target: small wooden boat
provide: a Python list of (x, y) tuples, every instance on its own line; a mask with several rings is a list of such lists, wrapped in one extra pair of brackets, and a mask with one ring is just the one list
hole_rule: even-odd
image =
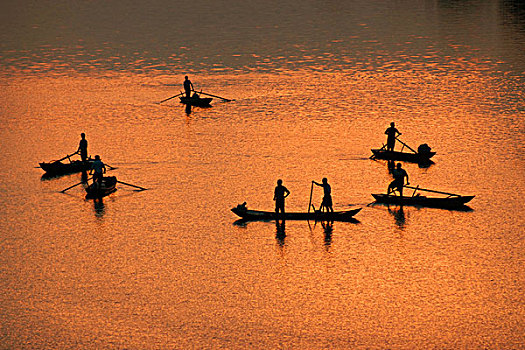
[(198, 96), (194, 95), (190, 97), (186, 97), (184, 96), (180, 97), (180, 101), (181, 103), (193, 106), (204, 107), (211, 107), (210, 103), (212, 100), (212, 98), (202, 98), (197, 95)]
[(81, 160), (77, 160), (71, 161), (71, 159), (69, 163), (60, 161), (48, 162), (43, 162), (39, 163), (40, 166), (44, 171), (47, 175), (55, 176), (75, 173), (90, 170), (93, 162), (92, 158), (85, 161), (87, 162), (82, 162)]
[[(423, 144), (419, 146), (417, 151), (412, 148), (397, 138), (396, 140), (403, 145), (400, 151), (392, 151), (386, 150), (386, 145), (379, 149), (371, 149), (373, 155), (369, 158), (374, 159), (392, 160), (412, 162), (417, 163), (427, 163), (431, 162), (430, 158), (431, 158), (437, 153), (431, 151), (431, 148), (427, 144)], [(406, 146), (411, 152), (402, 152)]]
[[(414, 189), (412, 196), (400, 196), (393, 194), (372, 194), (377, 203), (420, 206), (424, 207), (445, 208), (460, 208), (465, 206), (465, 204), (472, 200), (476, 196), (463, 196), (455, 194), (409, 186), (405, 186), (405, 188)], [(416, 193), (419, 191), (430, 192), (445, 195), (441, 197), (433, 196), (435, 197), (429, 197)]]
[(99, 187), (92, 183), (87, 187), (85, 188), (86, 192), (86, 199), (94, 199), (101, 198), (110, 194), (116, 191), (117, 178), (114, 176), (109, 177), (103, 177), (101, 185)]
[(388, 151), (382, 148), (380, 149), (371, 149), (373, 154), (371, 158), (374, 159), (392, 160), (399, 161), (404, 161), (416, 163), (424, 163), (431, 162), (430, 158), (434, 156), (437, 153), (435, 152), (422, 153), (414, 152)]
[(360, 208), (346, 211), (328, 212), (313, 211), (311, 212), (287, 212), (283, 214), (276, 215), (276, 212), (253, 210), (248, 210), (245, 204), (241, 204), (231, 209), (231, 211), (245, 220), (259, 220), (263, 221), (268, 220), (301, 220), (324, 221), (349, 221), (354, 220), (353, 216), (357, 214), (362, 209)]

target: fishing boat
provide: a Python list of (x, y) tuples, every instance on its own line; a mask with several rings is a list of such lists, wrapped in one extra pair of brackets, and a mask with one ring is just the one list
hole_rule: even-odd
[(80, 172), (90, 170), (93, 162), (92, 158), (85, 161), (87, 162), (83, 162), (80, 160), (69, 161), (69, 163), (60, 161), (47, 162), (43, 162), (39, 163), (40, 166), (48, 176), (49, 175), (56, 176)]
[(416, 152), (388, 151), (382, 148), (380, 149), (371, 149), (373, 154), (371, 158), (374, 159), (392, 160), (399, 161), (404, 161), (416, 163), (421, 163), (432, 162), (430, 159), (437, 153), (435, 152), (422, 153)]
[(310, 212), (287, 212), (283, 214), (281, 213), (277, 215), (275, 212), (254, 210), (247, 209), (245, 202), (231, 209), (231, 211), (240, 217), (245, 220), (263, 221), (268, 220), (301, 220), (324, 221), (349, 221), (353, 220), (353, 216), (357, 214), (362, 208), (359, 208), (346, 211), (328, 212), (322, 212), (318, 210)]
[(180, 101), (181, 103), (193, 106), (202, 107), (211, 107), (210, 103), (212, 100), (212, 98), (202, 98), (195, 94), (194, 95), (190, 97), (186, 97), (184, 96), (180, 97)]
[[(471, 201), (476, 196), (465, 196), (439, 191), (420, 188), (419, 186), (415, 187), (411, 186), (404, 186), (405, 188), (414, 189), (414, 191), (411, 196), (401, 196), (393, 194), (372, 194), (377, 203), (418, 206), (440, 208), (458, 208), (465, 207), (465, 204)], [(441, 194), (441, 197), (435, 196), (430, 197), (418, 193), (418, 191)]]
[[(431, 162), (430, 158), (432, 158), (437, 152), (432, 152), (430, 147), (426, 144), (422, 144), (418, 147), (417, 151), (412, 148), (402, 141), (397, 138), (395, 139), (403, 145), (400, 151), (388, 150), (386, 149), (386, 145), (378, 149), (371, 149), (372, 153), (371, 159), (380, 159), (387, 160), (404, 161), (418, 163), (427, 163)], [(403, 152), (405, 147), (411, 152)]]
[(114, 176), (109, 177), (103, 177), (102, 181), (99, 187), (92, 183), (87, 187), (85, 188), (86, 192), (86, 199), (94, 199), (101, 198), (110, 194), (116, 191), (117, 178)]

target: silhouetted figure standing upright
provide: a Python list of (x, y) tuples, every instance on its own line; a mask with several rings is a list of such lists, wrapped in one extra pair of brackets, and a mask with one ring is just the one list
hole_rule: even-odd
[(86, 162), (88, 155), (87, 146), (88, 148), (88, 143), (86, 139), (85, 138), (85, 133), (81, 133), (81, 139), (79, 143), (79, 146), (77, 151), (80, 155), (82, 162)]
[(96, 155), (92, 165), (92, 167), (89, 174), (93, 174), (93, 184), (95, 184), (99, 189), (102, 182), (103, 176), (103, 175), (106, 171), (106, 168), (104, 164), (101, 160), (99, 155)]
[(275, 187), (273, 200), (275, 201), (275, 211), (278, 216), (279, 210), (283, 215), (285, 212), (285, 199), (290, 193), (290, 192), (286, 187), (282, 185), (282, 181), (280, 178), (277, 182), (277, 186)]
[(326, 178), (322, 178), (322, 183), (318, 183), (314, 181), (312, 181), (315, 185), (323, 187), (324, 193), (324, 194), (320, 208), (320, 211), (323, 211), (323, 208), (326, 208), (326, 212), (327, 211), (333, 212), (332, 203), (331, 191), (331, 187), (328, 183)]
[(191, 91), (194, 90), (193, 84), (192, 83), (189, 79), (188, 76), (185, 76), (185, 79), (183, 85), (185, 92), (187, 98), (191, 97)]
[(396, 137), (401, 134), (395, 127), (395, 123), (391, 121), (390, 127), (386, 129), (385, 133), (387, 136), (387, 146), (386, 144), (387, 151), (393, 151), (395, 145)]
[(401, 167), (401, 163), (397, 163), (397, 168), (392, 171), (392, 176), (393, 174), (394, 179), (389, 185), (388, 187), (387, 194), (389, 194), (397, 189), (398, 193), (399, 191), (400, 196), (403, 196), (403, 188), (405, 185), (405, 180), (404, 182), (405, 176), (407, 180), (406, 183), (407, 186), (409, 183), (409, 178), (407, 172)]

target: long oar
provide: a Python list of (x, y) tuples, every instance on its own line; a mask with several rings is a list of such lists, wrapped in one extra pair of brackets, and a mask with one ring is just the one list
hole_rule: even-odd
[(122, 184), (137, 188), (138, 188), (142, 191), (143, 190), (147, 190), (147, 189), (142, 187), (131, 184), (118, 180), (117, 181), (117, 182)]
[(201, 91), (200, 94), (208, 95), (209, 96), (218, 98), (228, 102), (233, 101), (232, 99), (228, 99), (218, 96), (207, 93), (205, 93)]
[(398, 140), (400, 139), (396, 137), (397, 142), (398, 141), (406, 147), (412, 151), (417, 154), (418, 152), (413, 149), (405, 143), (400, 140)]
[(311, 189), (309, 202), (308, 209), (308, 213), (310, 213), (311, 204), (312, 200), (313, 188), (313, 180), (311, 184)]
[(404, 187), (416, 190), (424, 191), (429, 192), (442, 194), (451, 196), (455, 196), (460, 197), (460, 195), (446, 192), (439, 191), (427, 189), (405, 185)]
[(78, 153), (78, 151), (70, 155), (66, 155), (66, 156), (58, 160), (54, 161), (51, 162), (59, 162), (63, 160), (67, 159), (74, 155)]
[(77, 186), (81, 184), (86, 183), (91, 179), (93, 178), (91, 177), (89, 178), (85, 180), (87, 181), (82, 181), (65, 189), (59, 192), (64, 193), (66, 192), (64, 191), (66, 191)]
[(179, 96), (183, 94), (182, 92), (178, 94), (163, 100), (157, 103), (159, 103), (159, 104), (174, 98)]

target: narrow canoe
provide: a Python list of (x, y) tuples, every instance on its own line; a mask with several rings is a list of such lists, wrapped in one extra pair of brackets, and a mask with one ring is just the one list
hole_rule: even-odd
[(117, 178), (114, 176), (109, 177), (103, 177), (101, 186), (100, 188), (96, 188), (93, 183), (86, 187), (86, 199), (92, 199), (101, 198), (110, 194), (116, 191)]
[(239, 206), (232, 208), (231, 211), (245, 220), (275, 220), (276, 218), (280, 220), (302, 220), (325, 221), (349, 221), (353, 220), (353, 216), (359, 212), (361, 208), (346, 211), (330, 212), (322, 212), (318, 211), (307, 213), (309, 212), (287, 212), (284, 214), (280, 214), (277, 216), (275, 212), (254, 210), (250, 210), (240, 204)]
[(43, 169), (46, 174), (51, 175), (62, 175), (80, 172), (90, 170), (93, 162), (93, 159), (88, 159), (85, 163), (79, 160), (72, 161), (69, 163), (64, 163), (60, 161), (50, 162), (43, 162), (39, 163), (40, 167)]
[(180, 97), (180, 102), (184, 104), (201, 107), (209, 107), (212, 100), (212, 98), (189, 97)]
[(437, 152), (419, 153), (414, 153), (394, 151), (388, 151), (384, 149), (371, 149), (373, 155), (372, 157), (376, 159), (392, 160), (413, 162), (418, 163), (430, 162), (430, 158), (432, 158)]
[(411, 196), (401, 196), (382, 194), (371, 194), (376, 200), (377, 203), (393, 204), (400, 205), (409, 205), (426, 207), (443, 208), (458, 208), (463, 206), (474, 198), (474, 196), (462, 196), (458, 195), (447, 197), (430, 197), (419, 195)]

